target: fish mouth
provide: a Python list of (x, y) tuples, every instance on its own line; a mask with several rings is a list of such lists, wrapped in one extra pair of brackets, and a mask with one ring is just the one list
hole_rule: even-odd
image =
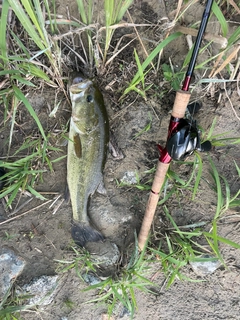
[(90, 80), (87, 80), (77, 83), (71, 85), (70, 89), (69, 89), (72, 94), (75, 94), (82, 93), (88, 89), (92, 84), (92, 81)]
[(92, 81), (91, 80), (83, 79), (79, 77), (73, 79), (73, 83), (70, 87), (69, 89), (71, 94), (82, 94), (92, 85)]

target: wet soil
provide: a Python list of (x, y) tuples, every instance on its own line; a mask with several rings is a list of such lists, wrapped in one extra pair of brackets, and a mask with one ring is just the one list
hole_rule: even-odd
[[(152, 185), (153, 172), (148, 172), (156, 166), (158, 155), (157, 143), (164, 145), (166, 138), (170, 114), (175, 94), (163, 77), (162, 71), (156, 73), (151, 70), (146, 79), (146, 85), (151, 83), (152, 87), (148, 90), (146, 100), (134, 93), (119, 101), (122, 92), (137, 70), (134, 61), (134, 48), (137, 48), (141, 61), (145, 58), (140, 43), (136, 40), (117, 56), (104, 72), (95, 77), (103, 94), (113, 134), (124, 155), (123, 159), (115, 160), (109, 153), (104, 172), (104, 181), (107, 192), (106, 196), (94, 194), (90, 201), (89, 214), (93, 222), (104, 235), (118, 246), (123, 260), (128, 258), (128, 250), (134, 242), (134, 231), (139, 232), (148, 197), (148, 191), (138, 189), (133, 186), (119, 187), (116, 181), (121, 181), (127, 172), (137, 173), (142, 184)], [(27, 262), (27, 266), (16, 284), (29, 283), (32, 278), (43, 275), (54, 275), (59, 266), (58, 260), (71, 260), (74, 256), (71, 237), (71, 205), (63, 199), (66, 186), (66, 157), (60, 161), (53, 164), (53, 172), (45, 164), (42, 168), (39, 160), (37, 166), (46, 170), (41, 181), (34, 187), (46, 197), (46, 201), (39, 200), (24, 192), (14, 207), (6, 209), (3, 201), (0, 208), (0, 230), (1, 246), (13, 247)], [(200, 320), (205, 319), (239, 319), (240, 291), (239, 284), (240, 252), (234, 248), (221, 244), (220, 249), (227, 266), (204, 278), (202, 282), (192, 282), (176, 280), (170, 288), (166, 289), (166, 280), (157, 258), (149, 277), (157, 284), (156, 295), (136, 292), (138, 308), (133, 319), (142, 320), (155, 318), (167, 320), (174, 319)], [(22, 314), (22, 319), (66, 319), (70, 320), (95, 319), (105, 319), (106, 307), (87, 302), (96, 297), (97, 291), (83, 292), (87, 285), (79, 279), (74, 269), (59, 275), (59, 284), (52, 304), (36, 311)], [(202, 100), (203, 107), (194, 117), (201, 128), (207, 132), (216, 118), (215, 134), (226, 133), (231, 137), (239, 137), (240, 98), (237, 89), (237, 83), (226, 83), (226, 92), (223, 85), (216, 85), (211, 88), (203, 84), (194, 87), (191, 100)], [(171, 197), (166, 203), (169, 211), (178, 226), (182, 226), (204, 221), (208, 232), (216, 210), (217, 197), (213, 187), (208, 154), (201, 154), (203, 161), (203, 175), (194, 201), (190, 190), (181, 190), (177, 197)], [(175, 1), (153, 1), (136, 1), (129, 11), (135, 23), (150, 23), (158, 26), (138, 28), (148, 52), (152, 50), (155, 44), (165, 38), (164, 23), (176, 7)], [(54, 118), (49, 118), (56, 96), (56, 90), (46, 86), (40, 91), (28, 92), (28, 98), (37, 113), (45, 131), (51, 135), (50, 141), (55, 147), (63, 129), (67, 129), (67, 125), (72, 109), (62, 92), (57, 94), (57, 100), (62, 102)], [(220, 175), (226, 177), (233, 195), (239, 190), (240, 182), (234, 161), (239, 165), (240, 146), (229, 143), (225, 146), (215, 148), (211, 153), (211, 157)], [(11, 150), (11, 155), (26, 138), (37, 139), (39, 135), (36, 125), (24, 107), (20, 105), (17, 115)], [(239, 227), (239, 208), (227, 211), (219, 223), (218, 234), (240, 244)], [(176, 70), (181, 67), (188, 50), (185, 36), (182, 36), (164, 50), (161, 60), (161, 64), (171, 61)], [(169, 226), (164, 213), (163, 207), (159, 206), (154, 220), (152, 244), (156, 247), (164, 236), (165, 229)], [(203, 5), (196, 4), (189, 14), (183, 16), (181, 24), (189, 25), (201, 19)], [(3, 159), (7, 155), (9, 131), (9, 121), (1, 129), (0, 155)], [(192, 167), (183, 163), (172, 162), (171, 169), (184, 179), (190, 176)], [(63, 1), (58, 1), (58, 13), (66, 17), (68, 13), (72, 16), (76, 13), (75, 2), (71, 0), (68, 9)], [(49, 151), (49, 158), (53, 160), (67, 154), (67, 147), (60, 146), (61, 151)], [(134, 30), (118, 29), (114, 37), (113, 47), (124, 34), (131, 34)], [(189, 278), (200, 280), (190, 267), (185, 267), (183, 273)], [(129, 319), (120, 306), (113, 319)], [(208, 27), (218, 34), (219, 26), (213, 17)], [(195, 80), (203, 75), (198, 70), (195, 75)], [(199, 57), (200, 62), (206, 58), (207, 52)], [(150, 129), (139, 134), (149, 123)], [(12, 215), (15, 209), (23, 205), (22, 209)], [(210, 51), (218, 50), (213, 42)], [(2, 124), (4, 114), (1, 110), (0, 116)], [(67, 301), (73, 302), (71, 308)], [(123, 41), (130, 41), (127, 36)], [(21, 155), (26, 155), (26, 149)]]

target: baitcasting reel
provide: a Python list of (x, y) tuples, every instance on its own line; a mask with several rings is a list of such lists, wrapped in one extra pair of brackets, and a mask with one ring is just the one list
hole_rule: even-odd
[(177, 128), (178, 131), (171, 136), (168, 140), (166, 145), (167, 151), (173, 160), (183, 160), (194, 152), (194, 150), (203, 151), (211, 151), (211, 141), (206, 141), (201, 144), (200, 139), (199, 131), (197, 128), (196, 121), (191, 121), (187, 119), (181, 119)]

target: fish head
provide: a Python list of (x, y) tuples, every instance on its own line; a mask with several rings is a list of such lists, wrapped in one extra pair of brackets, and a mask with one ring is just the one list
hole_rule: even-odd
[(70, 96), (72, 103), (78, 103), (78, 109), (80, 105), (85, 105), (86, 102), (90, 102), (91, 98), (87, 96), (92, 92), (93, 83), (91, 80), (85, 79), (81, 77), (77, 77), (73, 79), (73, 82), (69, 89), (70, 93)]
[[(87, 131), (87, 126), (89, 126), (88, 130), (92, 130), (92, 126), (96, 124), (95, 104), (96, 96), (95, 98), (96, 91), (92, 81), (84, 78), (80, 76), (78, 76), (73, 79), (72, 84), (69, 89), (72, 106), (72, 119), (77, 126), (82, 128), (82, 131)], [(87, 118), (87, 124), (85, 123)]]

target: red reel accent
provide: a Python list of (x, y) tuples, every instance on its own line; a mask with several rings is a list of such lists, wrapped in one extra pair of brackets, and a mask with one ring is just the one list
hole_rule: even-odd
[[(172, 135), (178, 131), (178, 126), (181, 119), (179, 118), (171, 117), (168, 130), (168, 135), (167, 139), (169, 139)], [(168, 153), (166, 147), (165, 148), (161, 146), (158, 144), (157, 146), (160, 153), (159, 161), (166, 164), (170, 162), (172, 158), (171, 157)]]

